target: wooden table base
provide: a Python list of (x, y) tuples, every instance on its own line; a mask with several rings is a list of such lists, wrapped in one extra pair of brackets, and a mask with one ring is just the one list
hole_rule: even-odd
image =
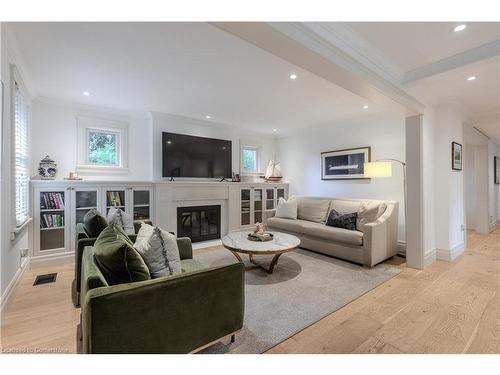
[[(245, 270), (249, 270), (253, 269), (260, 268), (266, 271), (267, 273), (272, 274), (275, 267), (277, 263), (279, 258), (282, 254), (283, 253), (277, 253), (279, 254), (275, 254), (271, 261), (271, 263), (267, 266), (264, 265), (254, 260), (253, 254), (249, 254), (249, 259), (252, 264), (254, 264), (254, 266), (249, 266), (245, 267)], [(239, 253), (235, 251), (231, 251), (234, 256), (241, 262), (244, 263)]]

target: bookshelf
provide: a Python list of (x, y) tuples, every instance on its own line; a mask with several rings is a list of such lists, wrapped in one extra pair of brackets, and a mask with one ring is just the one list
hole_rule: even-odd
[(286, 198), (287, 192), (286, 188), (281, 185), (275, 185), (269, 184), (269, 186), (262, 187), (258, 186), (252, 187), (245, 187), (240, 189), (240, 227), (248, 226), (265, 221), (265, 212), (276, 208), (277, 200), (281, 197)]
[(63, 190), (43, 191), (38, 192), (37, 196), (39, 211), (36, 217), (40, 230), (38, 238), (39, 249), (40, 253), (47, 252), (57, 251), (65, 248), (67, 237), (66, 219), (67, 203), (67, 191)]

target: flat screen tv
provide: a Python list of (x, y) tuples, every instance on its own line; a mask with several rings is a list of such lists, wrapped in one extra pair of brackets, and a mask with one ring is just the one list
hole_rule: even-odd
[(174, 133), (162, 132), (162, 177), (212, 178), (232, 178), (232, 146), (231, 141), (218, 139), (200, 137)]

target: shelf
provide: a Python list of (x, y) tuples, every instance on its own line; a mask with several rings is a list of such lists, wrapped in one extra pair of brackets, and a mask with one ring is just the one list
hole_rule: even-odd
[(139, 205), (134, 205), (134, 207), (150, 207), (150, 204), (137, 204)]
[(77, 207), (76, 210), (85, 210), (96, 209), (98, 208), (94, 206), (92, 207)]
[(125, 208), (125, 206), (120, 206), (108, 205), (107, 208), (115, 208), (113, 207), (120, 208)]
[(65, 209), (40, 209), (40, 212), (54, 212), (56, 211), (61, 212), (65, 211)]
[(54, 227), (44, 228), (40, 228), (41, 231), (54, 230), (64, 229), (65, 227), (63, 226), (61, 227)]

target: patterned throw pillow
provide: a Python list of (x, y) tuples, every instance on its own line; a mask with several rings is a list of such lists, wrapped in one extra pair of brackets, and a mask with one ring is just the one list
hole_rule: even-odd
[(135, 231), (132, 216), (119, 208), (112, 207), (109, 211), (107, 216), (107, 220), (109, 225), (115, 224), (122, 228), (127, 235), (135, 234)]
[(336, 227), (351, 230), (356, 230), (356, 225), (357, 213), (339, 214), (336, 210), (332, 209), (329, 214), (326, 224), (328, 226)]
[(180, 256), (176, 236), (157, 227), (142, 223), (135, 242), (134, 247), (143, 258), (151, 274), (152, 278), (156, 278), (164, 276), (179, 274), (181, 273), (181, 267)]

